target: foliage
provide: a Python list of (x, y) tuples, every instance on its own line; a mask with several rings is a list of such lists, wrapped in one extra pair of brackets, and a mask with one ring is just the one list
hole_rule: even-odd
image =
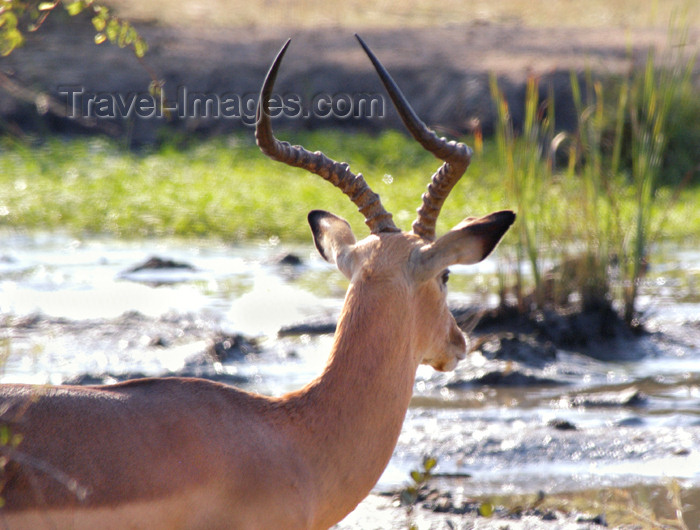
[(608, 488), (544, 494), (540, 493), (533, 498), (532, 494), (510, 495), (498, 495), (483, 499), (481, 505), (490, 504), (501, 506), (510, 514), (526, 513), (534, 510), (549, 511), (572, 514), (601, 514), (596, 517), (602, 524), (614, 528), (631, 528), (687, 530), (692, 527), (692, 519), (697, 525), (697, 517), (693, 502), (698, 498), (698, 490), (684, 485), (676, 479), (669, 479), (666, 483), (658, 485), (640, 484), (623, 488)]
[(425, 491), (428, 483), (432, 477), (432, 472), (437, 464), (437, 460), (433, 457), (426, 456), (423, 460), (422, 465), (422, 469), (418, 470), (411, 470), (410, 475), (411, 481), (400, 493), (401, 504), (412, 508), (418, 500), (421, 493)]
[(631, 127), (631, 150), (632, 164), (630, 177), (636, 192), (636, 211), (633, 241), (629, 247), (623, 243), (620, 254), (623, 258), (621, 265), (625, 284), (623, 294), (625, 318), (629, 323), (634, 318), (634, 305), (645, 258), (648, 254), (648, 247), (653, 234), (652, 203), (657, 200), (657, 183), (668, 143), (669, 129), (669, 117), (673, 111), (672, 106), (679, 93), (689, 91), (694, 57), (686, 62), (679, 51), (685, 48), (687, 32), (682, 30), (680, 41), (671, 48), (678, 56), (672, 58), (670, 67), (656, 70), (653, 50), (649, 51), (645, 69), (628, 83), (629, 97), (621, 93), (620, 100), (629, 101), (629, 116)]
[(409, 530), (417, 530), (417, 526), (411, 521), (413, 510), (418, 500), (427, 492), (427, 486), (433, 475), (432, 473), (437, 463), (437, 459), (433, 457), (427, 456), (423, 458), (422, 469), (419, 469), (410, 471), (410, 483), (405, 486), (399, 493), (399, 498), (401, 505), (405, 507), (409, 522), (408, 526)]
[(131, 47), (136, 57), (142, 58), (147, 51), (148, 47), (144, 39), (129, 22), (114, 15), (108, 7), (96, 3), (92, 0), (58, 0), (50, 1), (28, 0), (5, 0), (0, 5), (0, 55), (7, 56), (24, 43), (25, 39), (25, 34), (33, 32), (40, 28), (50, 14), (60, 5), (64, 8), (65, 12), (72, 16), (87, 12), (92, 14), (92, 24), (97, 32), (94, 39), (95, 43), (100, 44), (106, 41), (117, 45), (121, 48)]
[[(67, 140), (54, 137), (39, 143), (29, 143), (6, 137), (0, 144), (0, 226), (46, 230), (63, 229), (75, 232), (111, 233), (121, 237), (179, 236), (194, 237), (221, 237), (231, 240), (278, 237), (288, 241), (308, 241), (309, 236), (306, 215), (309, 209), (325, 208), (349, 220), (359, 237), (367, 231), (361, 216), (342, 193), (315, 175), (274, 162), (261, 154), (250, 133), (228, 137), (185, 143), (167, 141), (158, 148), (136, 152), (124, 150), (115, 142), (97, 138)], [(370, 184), (384, 199), (384, 203), (403, 227), (408, 228), (436, 163), (430, 153), (422, 153), (412, 140), (395, 132), (377, 136), (325, 132), (294, 134), (293, 140), (315, 150), (320, 149), (336, 159), (348, 161), (364, 173)], [(502, 203), (502, 192), (497, 186), (474, 186), (474, 193), (454, 193), (442, 220), (443, 226), (455, 225), (469, 213), (484, 213), (484, 206)], [(376, 141), (416, 164), (399, 164), (390, 168), (367, 156)], [(472, 180), (484, 178), (478, 171), (481, 162), (475, 162)], [(469, 189), (469, 176), (465, 178), (464, 190)]]
[(495, 135), (500, 168), (504, 175), (506, 192), (518, 214), (517, 232), (518, 242), (516, 246), (515, 271), (517, 297), (521, 310), (525, 310), (523, 290), (524, 278), (523, 266), (527, 263), (530, 267), (535, 286), (534, 291), (537, 306), (544, 306), (543, 269), (543, 249), (551, 246), (545, 239), (549, 234), (543, 227), (550, 212), (546, 201), (541, 200), (551, 187), (552, 169), (542, 152), (542, 147), (553, 134), (553, 99), (550, 95), (544, 106), (539, 106), (539, 84), (537, 78), (529, 77), (526, 85), (525, 112), (521, 136), (517, 138), (506, 99), (499, 89), (496, 77), (491, 77), (491, 92), (497, 111), (496, 131)]
[[(171, 236), (192, 237), (216, 237), (228, 240), (280, 238), (285, 241), (309, 241), (306, 214), (310, 208), (325, 208), (348, 219), (359, 238), (367, 232), (360, 215), (344, 195), (315, 175), (273, 162), (260, 153), (250, 133), (204, 140), (167, 139), (159, 146), (137, 152), (126, 149), (118, 142), (101, 138), (48, 138), (43, 140), (0, 138), (0, 229), (65, 230), (74, 233), (107, 233), (126, 238)], [(436, 162), (407, 136), (391, 131), (378, 136), (324, 131), (311, 133), (280, 133), (281, 137), (321, 151), (338, 160), (348, 161), (352, 168), (362, 172), (401, 228), (409, 227)], [(438, 222), (438, 233), (443, 233), (467, 216), (514, 206), (505, 196), (493, 141), (486, 140), (483, 156), (474, 156), (469, 169), (446, 202)], [(684, 188), (667, 214), (660, 236), (678, 241), (696, 237), (700, 230), (700, 211), (696, 207), (700, 189)], [(570, 238), (567, 215), (547, 219), (542, 228), (554, 242)], [(578, 201), (576, 183), (571, 184), (572, 192), (551, 199), (565, 212), (571, 199)], [(620, 209), (629, 213), (634, 202), (629, 185), (623, 185)], [(515, 234), (509, 234), (498, 255), (514, 254)], [(379, 144), (396, 158), (389, 163), (372, 154)]]
[[(587, 72), (583, 83), (572, 73), (571, 86), (574, 103), (579, 117), (577, 131), (554, 135), (553, 96), (547, 95), (542, 104), (537, 79), (528, 80), (525, 101), (525, 116), (520, 136), (516, 135), (506, 102), (493, 79), (492, 92), (498, 115), (496, 134), (500, 167), (506, 176), (506, 191), (519, 213), (518, 239), (512, 266), (515, 296), (520, 309), (524, 311), (566, 304), (574, 294), (584, 309), (596, 308), (614, 299), (621, 300), (625, 321), (635, 325), (638, 287), (645, 273), (650, 247), (667, 218), (660, 212), (669, 211), (692, 176), (694, 167), (680, 180), (673, 182), (668, 176), (665, 183), (676, 187), (673, 193), (665, 193), (660, 187), (669, 140), (673, 135), (678, 136), (678, 121), (671, 118), (683, 114), (694, 90), (691, 79), (694, 56), (687, 56), (686, 31), (671, 32), (680, 38), (669, 47), (672, 55), (660, 63), (650, 50), (643, 68), (633, 70), (615, 85), (606, 86)], [(563, 154), (568, 162), (562, 172), (555, 169), (556, 156)], [(558, 235), (548, 229), (553, 224), (562, 228)], [(523, 287), (529, 281), (532, 285), (531, 291)]]

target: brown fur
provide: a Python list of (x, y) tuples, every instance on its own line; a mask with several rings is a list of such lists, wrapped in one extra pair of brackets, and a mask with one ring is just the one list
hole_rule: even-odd
[[(343, 223), (333, 223), (322, 236), (334, 243), (337, 255), (346, 257), (344, 271), (351, 279), (331, 354), (323, 374), (304, 388), (279, 398), (263, 397), (204, 380), (179, 378), (147, 379), (100, 387), (50, 387), (10, 385), (0, 386), (0, 422), (23, 438), (16, 448), (9, 444), (0, 449), (8, 462), (4, 470), (2, 494), (7, 504), (0, 512), (0, 522), (11, 528), (326, 528), (342, 519), (369, 493), (391, 457), (410, 400), (417, 364), (427, 361), (439, 370), (452, 369), (465, 354), (465, 340), (448, 310), (440, 277), (415, 281), (415, 259), (427, 243), (411, 233), (375, 234), (356, 244)], [(445, 267), (433, 254), (430, 267)], [(501, 235), (509, 224), (499, 227)]]

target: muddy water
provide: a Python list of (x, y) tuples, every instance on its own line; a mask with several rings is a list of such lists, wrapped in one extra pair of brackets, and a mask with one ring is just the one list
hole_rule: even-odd
[[(81, 240), (59, 235), (6, 233), (0, 236), (0, 353), (3, 357), (1, 382), (61, 383), (68, 381), (115, 380), (136, 375), (198, 374), (216, 376), (248, 389), (274, 395), (298, 388), (321, 371), (330, 347), (331, 335), (276, 337), (281, 327), (310, 319), (332, 320), (340, 309), (346, 285), (340, 274), (322, 261), (311, 246), (282, 248), (274, 242), (259, 245), (233, 246), (210, 242)], [(425, 366), (419, 369), (413, 402), (393, 458), (376, 489), (387, 490), (406, 483), (409, 469), (416, 468), (425, 454), (439, 457), (438, 472), (469, 495), (566, 491), (614, 486), (657, 485), (674, 476), (687, 488), (700, 488), (700, 251), (676, 248), (657, 252), (643, 287), (642, 305), (650, 335), (618, 347), (634, 349), (625, 362), (601, 362), (575, 351), (560, 351), (536, 366), (519, 366), (476, 352), (452, 374), (437, 374)], [(455, 267), (450, 280), (453, 304), (490, 303), (482, 288), (493, 280), (494, 260), (471, 269)], [(215, 342), (236, 333), (257, 338), (259, 350), (214, 363), (207, 353)], [(533, 377), (520, 386), (480, 384), (478, 375), (512, 370)], [(186, 264), (191, 267), (128, 272), (154, 255)], [(277, 259), (290, 251), (302, 259), (302, 266), (280, 265)]]

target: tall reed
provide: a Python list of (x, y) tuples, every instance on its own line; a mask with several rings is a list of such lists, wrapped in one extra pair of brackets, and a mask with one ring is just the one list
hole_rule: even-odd
[(624, 319), (631, 323), (635, 317), (635, 302), (654, 230), (656, 193), (659, 178), (668, 141), (672, 107), (689, 91), (693, 90), (691, 78), (694, 62), (694, 53), (689, 59), (686, 55), (688, 30), (672, 23), (670, 32), (671, 44), (667, 57), (663, 58), (661, 68), (656, 67), (656, 55), (652, 49), (647, 54), (645, 68), (628, 79), (626, 84), (629, 121), (631, 132), (630, 152), (631, 158), (630, 178), (634, 188), (636, 209), (631, 242), (623, 241), (622, 254), (627, 258), (624, 263), (623, 275), (624, 279), (623, 287)]
[[(497, 113), (496, 138), (498, 157), (506, 182), (506, 193), (519, 214), (514, 270), (518, 306), (525, 311), (566, 303), (577, 297), (584, 310), (619, 301), (625, 321), (631, 325), (636, 323), (636, 302), (649, 251), (666, 199), (656, 192), (667, 146), (674, 106), (693, 90), (691, 77), (694, 58), (687, 55), (687, 29), (681, 29), (673, 20), (668, 55), (659, 60), (653, 50), (649, 50), (642, 68), (632, 68), (628, 75), (611, 85), (597, 80), (588, 70), (581, 81), (575, 72), (570, 75), (571, 93), (579, 119), (575, 132), (555, 134), (553, 94), (541, 97), (538, 79), (530, 77), (527, 82), (521, 133), (517, 135), (507, 102), (495, 78), (491, 78), (491, 91)], [(556, 154), (567, 146), (568, 165), (561, 169), (555, 168)], [(552, 226), (565, 227), (559, 240), (550, 235)], [(625, 193), (634, 193), (633, 208), (626, 207)]]
[(515, 286), (518, 304), (522, 310), (526, 309), (525, 289), (527, 276), (524, 266), (529, 266), (534, 285), (533, 292), (536, 305), (544, 304), (543, 270), (546, 249), (550, 248), (549, 233), (543, 226), (550, 214), (542, 198), (547, 194), (551, 179), (551, 166), (543, 155), (543, 140), (551, 136), (554, 129), (553, 97), (549, 97), (544, 105), (540, 105), (538, 78), (532, 76), (527, 79), (522, 135), (517, 137), (507, 101), (499, 88), (497, 79), (492, 75), (490, 82), (492, 96), (497, 110), (497, 116), (495, 136), (499, 160), (506, 184), (506, 192), (518, 211), (516, 255), (514, 262)]
[[(573, 71), (570, 77), (572, 98), (578, 115), (578, 127), (574, 134), (570, 135), (569, 154), (570, 160), (568, 178), (571, 188), (568, 193), (578, 215), (573, 217), (578, 225), (571, 230), (582, 246), (579, 266), (571, 272), (584, 309), (594, 308), (610, 300), (609, 266), (617, 251), (617, 245), (622, 236), (618, 217), (617, 202), (609, 200), (616, 197), (622, 188), (619, 184), (619, 165), (623, 140), (624, 111), (626, 104), (626, 90), (621, 89), (614, 117), (614, 127), (609, 122), (611, 113), (607, 110), (603, 82), (594, 79), (588, 70), (585, 75), (585, 98), (577, 75)], [(613, 129), (612, 138), (605, 141), (612, 142), (611, 157), (604, 152), (604, 137), (609, 129)]]

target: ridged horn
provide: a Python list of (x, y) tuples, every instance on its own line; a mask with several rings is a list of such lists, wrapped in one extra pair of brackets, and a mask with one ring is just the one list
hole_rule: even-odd
[(255, 135), (257, 144), (263, 153), (277, 161), (315, 173), (334, 185), (350, 198), (365, 218), (365, 222), (372, 233), (389, 232), (398, 232), (399, 230), (394, 223), (391, 214), (384, 208), (378, 195), (371, 190), (361, 174), (356, 175), (351, 172), (347, 163), (339, 163), (329, 158), (319, 151), (313, 153), (300, 146), (292, 146), (288, 143), (277, 140), (273, 135), (269, 111), (269, 102), (280, 65), (291, 40), (290, 38), (281, 48), (270, 68), (262, 86), (256, 112), (256, 124)]
[(440, 138), (430, 129), (426, 126), (416, 114), (388, 72), (364, 41), (356, 33), (356, 37), (371, 61), (404, 124), (410, 133), (425, 149), (444, 162), (438, 170), (432, 177), (426, 193), (422, 197), (422, 203), (418, 211), (418, 216), (412, 225), (412, 232), (425, 239), (431, 241), (435, 239), (435, 225), (441, 209), (449, 193), (464, 173), (470, 162), (472, 153), (471, 149), (461, 142), (449, 141), (445, 137)]

